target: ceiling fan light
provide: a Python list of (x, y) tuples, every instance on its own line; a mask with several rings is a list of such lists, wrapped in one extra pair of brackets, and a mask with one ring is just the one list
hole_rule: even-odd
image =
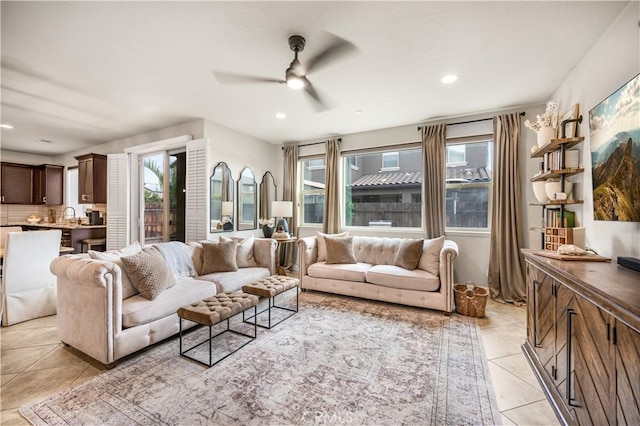
[(288, 87), (295, 90), (299, 90), (303, 88), (305, 84), (304, 80), (301, 78), (297, 76), (289, 76), (291, 77), (287, 78), (287, 83)]

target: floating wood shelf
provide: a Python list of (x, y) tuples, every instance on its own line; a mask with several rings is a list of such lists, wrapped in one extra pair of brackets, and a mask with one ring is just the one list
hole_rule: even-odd
[(584, 140), (584, 137), (576, 137), (574, 138), (565, 138), (553, 139), (546, 145), (537, 149), (536, 151), (531, 154), (531, 158), (537, 158), (542, 157), (545, 153), (557, 151), (563, 144), (565, 149), (568, 149), (580, 143)]
[(542, 203), (536, 202), (538, 203), (529, 203), (529, 205), (536, 206), (544, 206), (563, 205), (578, 204), (582, 204), (585, 202), (582, 200), (552, 200)]
[(564, 169), (551, 170), (541, 174), (533, 176), (530, 180), (531, 182), (542, 181), (552, 178), (557, 178), (563, 175), (565, 176), (569, 176), (585, 172), (584, 171), (584, 168), (566, 168)]

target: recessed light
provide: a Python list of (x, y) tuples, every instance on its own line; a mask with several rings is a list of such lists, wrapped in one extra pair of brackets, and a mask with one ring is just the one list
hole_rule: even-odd
[(354, 111), (356, 112), (354, 113), (361, 114), (364, 112), (360, 109)]
[(287, 118), (287, 115), (284, 113), (280, 112), (275, 115), (275, 117), (278, 119), (283, 119)]
[(9, 129), (13, 129), (14, 127), (12, 125), (8, 124), (0, 124), (0, 128)]
[(450, 74), (452, 75), (447, 75), (443, 77), (442, 76), (441, 82), (444, 84), (450, 84), (458, 80), (458, 76), (454, 74)]

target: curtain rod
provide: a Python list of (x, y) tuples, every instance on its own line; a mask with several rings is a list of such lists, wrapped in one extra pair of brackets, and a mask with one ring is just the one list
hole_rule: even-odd
[[(466, 124), (485, 121), (492, 120), (493, 120), (493, 116), (492, 118), (488, 118), (471, 120), (458, 122), (450, 123), (446, 123), (447, 126), (452, 125), (457, 125)], [(418, 131), (422, 130), (423, 126), (418, 126)], [(524, 116), (526, 112), (522, 112), (521, 111), (520, 116)]]
[[(323, 144), (327, 142), (328, 141), (320, 141), (318, 142), (309, 143), (305, 144), (301, 144), (297, 145), (299, 147), (310, 146), (319, 144)], [(338, 142), (341, 142), (342, 140), (341, 138), (337, 138)], [(284, 146), (280, 149), (284, 150), (285, 147)]]

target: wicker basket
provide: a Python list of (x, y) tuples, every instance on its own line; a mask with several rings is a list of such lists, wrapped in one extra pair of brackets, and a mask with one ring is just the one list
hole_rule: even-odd
[(454, 294), (456, 309), (457, 312), (463, 315), (478, 317), (483, 317), (485, 314), (485, 310), (487, 299), (489, 293), (486, 288), (476, 286), (472, 281), (465, 284), (454, 284)]

